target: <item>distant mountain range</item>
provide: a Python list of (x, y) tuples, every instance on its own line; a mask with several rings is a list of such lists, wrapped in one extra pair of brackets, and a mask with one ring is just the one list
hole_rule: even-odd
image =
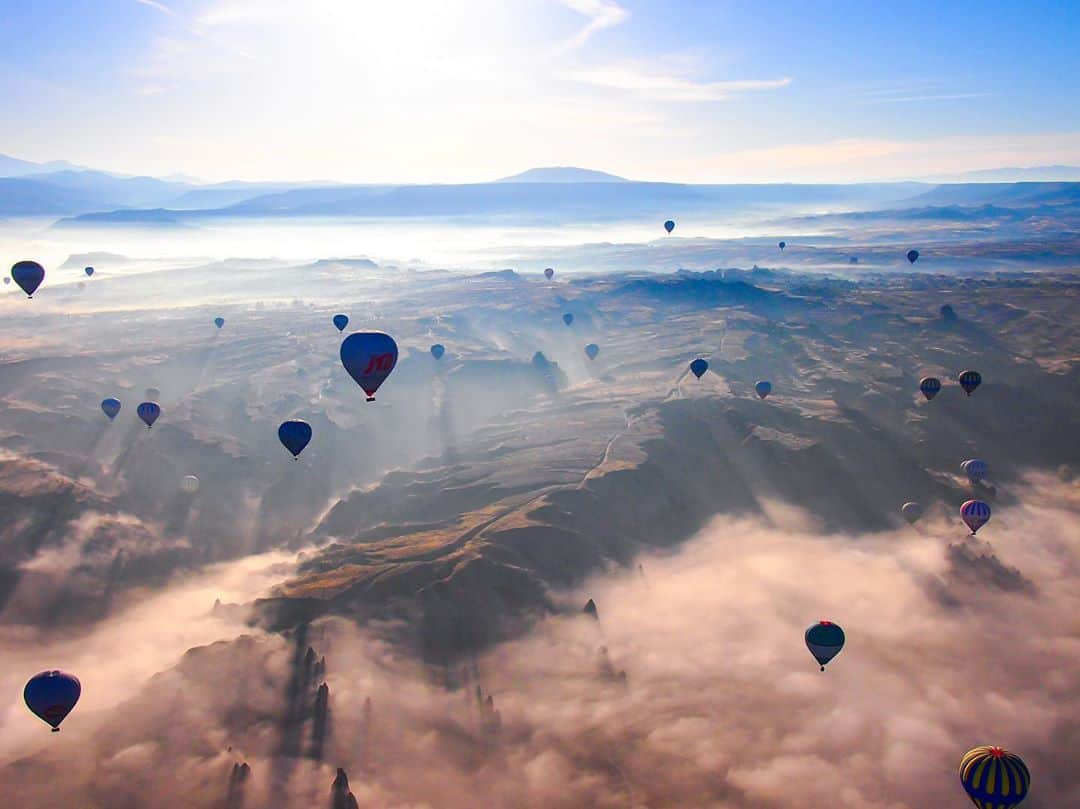
[(542, 168), (533, 168), (512, 176), (495, 181), (501, 183), (624, 183), (629, 181), (624, 178), (604, 172), (574, 167), (546, 167)]
[[(519, 222), (611, 221), (621, 219), (675, 218), (750, 209), (784, 212), (794, 208), (857, 211), (944, 206), (982, 206), (1023, 207), (1080, 204), (1080, 183), (1033, 181), (1014, 183), (987, 181), (994, 172), (978, 173), (981, 181), (949, 184), (909, 182), (846, 184), (755, 184), (701, 185), (634, 181), (603, 172), (573, 167), (536, 168), (492, 182), (448, 185), (371, 185), (323, 183), (230, 182), (204, 185), (173, 179), (119, 175), (83, 168), (62, 161), (40, 164), (0, 155), (0, 186), (0, 217), (55, 216), (63, 226), (118, 224), (163, 227), (187, 225), (216, 218), (315, 217), (510, 217)], [(1062, 166), (1039, 169), (1004, 169), (999, 171), (1062, 173), (1080, 170)]]

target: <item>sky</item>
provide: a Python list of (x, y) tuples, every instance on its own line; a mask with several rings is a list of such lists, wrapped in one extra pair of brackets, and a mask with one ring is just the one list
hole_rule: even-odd
[(469, 182), (493, 179), (537, 166), (576, 165), (638, 179), (692, 182), (797, 182), (911, 178), (1002, 166), (1080, 164), (1080, 8), (1069, 2), (785, 2), (585, 0), (307, 0), (38, 0), (0, 0), (0, 99), (0, 152), (31, 161), (65, 160), (110, 171), (161, 176), (181, 174), (208, 180), (330, 180), (360, 182)]

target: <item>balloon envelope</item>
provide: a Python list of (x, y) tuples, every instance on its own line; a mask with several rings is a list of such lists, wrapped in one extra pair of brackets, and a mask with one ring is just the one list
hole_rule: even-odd
[(337, 314), (333, 316), (332, 321), (334, 325), (339, 331), (343, 331), (346, 326), (348, 325), (349, 319), (345, 314)]
[(11, 279), (10, 276), (6, 276), (2, 279), (5, 285), (9, 285), (11, 283)]
[(942, 386), (941, 381), (935, 377), (926, 377), (921, 379), (919, 384), (920, 390), (924, 396), (928, 401), (933, 399), (940, 391)]
[(374, 401), (374, 394), (396, 366), (398, 354), (397, 344), (389, 335), (382, 332), (356, 332), (347, 337), (341, 345), (340, 354), (341, 360), (348, 373), (366, 393), (368, 401)]
[(93, 275), (94, 273), (94, 268), (92, 267), (87, 267), (83, 270), (88, 277)]
[(149, 387), (145, 389), (144, 394), (148, 401), (155, 401), (159, 399), (161, 394), (159, 389), (153, 387)]
[(918, 250), (913, 249), (908, 251), (907, 258), (913, 265), (920, 255)]
[(668, 220), (664, 222), (664, 227), (667, 232), (670, 233), (674, 230), (675, 226), (675, 222), (672, 220)]
[(987, 523), (991, 515), (991, 510), (988, 504), (980, 500), (969, 500), (962, 504), (960, 511), (962, 519), (971, 531), (972, 535), (976, 534), (979, 528)]
[(562, 317), (563, 321), (567, 326), (571, 325), (574, 319), (574, 315), (571, 313), (565, 313)]
[(598, 355), (600, 350), (598, 345), (594, 343), (591, 343), (586, 346), (584, 350), (589, 359), (591, 360), (595, 359)]
[(845, 635), (840, 625), (824, 620), (807, 628), (804, 636), (807, 647), (824, 671), (826, 664), (842, 650), (845, 642)]
[(76, 676), (57, 670), (39, 672), (29, 680), (24, 688), (24, 700), (28, 709), (52, 727), (54, 732), (59, 731), (59, 726), (78, 701), (81, 694), (81, 684)]
[(969, 397), (975, 389), (981, 384), (982, 379), (981, 375), (978, 371), (970, 370), (965, 370), (959, 375), (958, 380), (965, 392)]
[(545, 277), (549, 280), (553, 277), (554, 273), (554, 269), (549, 267), (544, 269), (544, 273)]
[(786, 242), (781, 240), (778, 244), (779, 249), (782, 251), (786, 248)]
[(115, 398), (110, 397), (105, 399), (101, 402), (101, 408), (110, 420), (114, 419), (121, 409), (121, 402)]
[(142, 421), (147, 425), (148, 429), (151, 428), (160, 415), (161, 409), (159, 405), (155, 402), (147, 401), (139, 404), (137, 408), (137, 414)]
[(30, 298), (42, 282), (45, 276), (45, 271), (41, 264), (34, 261), (19, 261), (11, 268), (11, 277)]
[(224, 318), (220, 317), (216, 317), (213, 322), (218, 329), (222, 328), (225, 322)]
[(961, 784), (978, 809), (1012, 809), (1021, 803), (1027, 795), (1030, 787), (1030, 773), (1026, 765), (1020, 757), (999, 747), (991, 746), (980, 746), (968, 751), (963, 757), (959, 769)]
[(441, 344), (437, 344), (431, 345), (430, 352), (436, 360), (441, 359), (445, 352), (445, 347)]
[(757, 394), (761, 399), (765, 399), (771, 392), (772, 386), (770, 382), (762, 380), (755, 383), (755, 390)]
[(182, 490), (186, 493), (193, 494), (199, 490), (200, 483), (198, 478), (193, 475), (187, 475), (182, 478), (181, 485)]
[(923, 515), (923, 507), (917, 502), (910, 501), (905, 503), (904, 503), (901, 509), (903, 515), (909, 523), (913, 524)]
[(973, 483), (977, 483), (983, 480), (986, 476), (988, 472), (988, 463), (984, 460), (979, 458), (975, 458), (964, 461), (961, 467), (969, 479)]
[(697, 358), (692, 361), (689, 366), (691, 371), (699, 380), (707, 370), (709, 366), (707, 361), (701, 358)]
[(312, 427), (307, 423), (300, 420), (290, 420), (284, 422), (279, 426), (278, 435), (280, 441), (296, 459), (310, 441), (312, 436)]

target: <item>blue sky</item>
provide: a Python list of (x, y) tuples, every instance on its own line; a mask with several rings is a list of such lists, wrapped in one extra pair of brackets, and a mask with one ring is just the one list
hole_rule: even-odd
[(1080, 162), (1080, 6), (1074, 3), (860, 2), (634, 2), (630, 0), (308, 0), (79, 0), (75, 2), (0, 0), (3, 46), (0, 50), (0, 152), (32, 160), (62, 159), (117, 171), (166, 175), (178, 172), (205, 178), (438, 182), (484, 180), (538, 165), (580, 165), (638, 178), (704, 182), (853, 180), (916, 177), (998, 166)]

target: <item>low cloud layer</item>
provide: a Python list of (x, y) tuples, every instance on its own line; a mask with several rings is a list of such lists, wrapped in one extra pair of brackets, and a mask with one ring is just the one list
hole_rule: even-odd
[[(99, 657), (72, 660), (86, 687), (85, 701), (56, 736), (12, 705), (3, 716), (6, 761), (27, 757), (0, 770), (0, 794), (23, 805), (154, 806), (346, 806), (345, 788), (330, 791), (340, 766), (359, 807), (659, 807), (915, 809), (966, 805), (955, 771), (962, 753), (977, 744), (1002, 744), (1024, 756), (1034, 778), (1026, 809), (1046, 809), (1080, 802), (1074, 752), (1080, 748), (1080, 678), (1074, 665), (1080, 648), (1078, 572), (1080, 488), (1048, 476), (1035, 476), (1016, 492), (1022, 505), (998, 510), (978, 539), (970, 539), (955, 516), (932, 512), (912, 529), (859, 536), (821, 534), (806, 514), (776, 505), (764, 519), (718, 519), (671, 556), (642, 558), (642, 568), (604, 575), (566, 598), (567, 615), (543, 622), (532, 634), (451, 669), (424, 669), (378, 640), (378, 626), (362, 632), (339, 618), (284, 636), (252, 636), (191, 651), (174, 667), (156, 676), (116, 666), (123, 647), (138, 648), (161, 626), (118, 617), (107, 631), (123, 642), (101, 646)], [(805, 627), (825, 617), (843, 625), (847, 646), (822, 674), (802, 643)], [(206, 604), (208, 593), (178, 590), (158, 608), (183, 617), (188, 603)], [(94, 692), (116, 687), (131, 698), (105, 707)], [(588, 597), (596, 600), (598, 620), (579, 612)]]

